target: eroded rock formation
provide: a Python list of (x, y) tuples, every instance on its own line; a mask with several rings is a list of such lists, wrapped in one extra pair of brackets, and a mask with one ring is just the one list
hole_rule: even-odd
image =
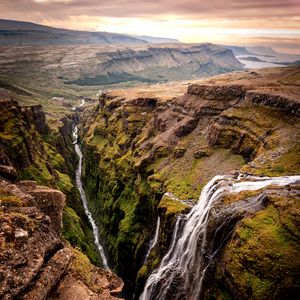
[[(100, 111), (98, 106), (85, 111), (82, 131), (84, 138), (83, 151), (85, 156), (83, 173), (86, 190), (93, 211), (97, 217), (102, 239), (118, 272), (125, 280), (125, 291), (130, 299), (135, 288), (137, 297), (148, 275), (156, 266), (169, 245), (176, 215), (189, 210), (189, 203), (196, 202), (203, 186), (215, 175), (236, 172), (273, 176), (299, 174), (299, 168), (299, 120), (297, 114), (300, 106), (299, 99), (299, 87), (290, 80), (288, 86), (281, 81), (289, 79), (288, 70), (282, 70), (280, 74), (272, 74), (245, 72), (216, 77), (190, 85), (184, 95), (169, 98), (165, 96), (161, 98), (154, 88), (147, 93), (137, 90), (109, 93), (109, 98)], [(147, 251), (147, 244), (151, 239), (158, 213), (161, 217), (161, 232), (158, 244), (151, 252), (147, 263), (143, 266), (144, 256)], [(241, 283), (241, 298), (246, 289), (255, 289), (254, 280)], [(288, 256), (283, 253), (284, 259), (277, 264), (286, 270), (291, 262)], [(260, 286), (265, 284), (263, 277), (254, 270), (249, 276), (260, 278)], [(289, 214), (295, 214), (295, 202), (289, 209)], [(255, 252), (263, 262), (265, 253)], [(254, 213), (250, 218), (259, 220), (259, 213)], [(246, 237), (244, 243), (250, 247), (251, 240)], [(159, 91), (173, 86), (157, 87)], [(238, 276), (238, 271), (234, 270), (232, 276)], [(284, 223), (278, 223), (279, 228), (285, 227)], [(228, 285), (223, 292), (230, 293)], [(222, 293), (222, 288), (218, 285), (218, 292)]]

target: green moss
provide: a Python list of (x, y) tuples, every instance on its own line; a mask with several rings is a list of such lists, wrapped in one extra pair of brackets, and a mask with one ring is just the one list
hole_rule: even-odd
[(99, 259), (99, 255), (95, 247), (92, 243), (92, 232), (88, 236), (83, 230), (84, 226), (82, 221), (75, 211), (71, 207), (65, 206), (63, 213), (63, 233), (62, 231), (64, 237), (71, 245), (79, 248), (91, 258), (94, 263), (98, 264), (100, 263)]
[(42, 185), (51, 186), (53, 187), (55, 180), (51, 174), (46, 166), (45, 162), (40, 160), (39, 162), (38, 159), (35, 163), (26, 168), (21, 171), (20, 175), (20, 179), (26, 179), (35, 180), (38, 184)]
[(50, 158), (52, 166), (56, 169), (58, 170), (62, 170), (65, 164), (65, 162), (63, 157), (61, 154), (57, 153), (57, 150), (52, 146), (50, 144), (44, 143), (46, 151)]
[(96, 146), (97, 149), (100, 153), (103, 150), (107, 143), (107, 139), (106, 139), (102, 136), (98, 135), (94, 135), (92, 139), (90, 141), (89, 139), (89, 144), (94, 145), (92, 146)]
[(91, 288), (94, 292), (98, 293), (102, 291), (102, 289), (95, 279), (96, 270), (95, 268), (91, 263), (88, 257), (81, 252), (76, 249), (72, 249), (73, 255), (72, 261), (69, 268), (70, 271), (74, 277), (80, 280), (86, 285)]
[(188, 206), (183, 203), (179, 201), (171, 199), (171, 198), (166, 195), (165, 194), (159, 204), (158, 208), (164, 210), (166, 215), (174, 215), (180, 213), (181, 213), (186, 210), (187, 207)]
[(61, 173), (58, 170), (57, 173), (59, 177), (58, 182), (57, 180), (57, 185), (58, 189), (67, 194), (71, 192), (74, 187), (69, 176), (65, 174)]
[(10, 207), (13, 206), (22, 206), (22, 200), (18, 197), (11, 195), (0, 195), (0, 206)]
[[(293, 291), (296, 283), (296, 275), (300, 266), (300, 261), (296, 258), (300, 250), (299, 243), (295, 240), (293, 235), (286, 229), (285, 225), (286, 212), (295, 207), (296, 200), (289, 200), (289, 206), (279, 207), (279, 211), (272, 203), (267, 208), (257, 212), (254, 216), (245, 218), (240, 223), (232, 240), (226, 247), (222, 261), (217, 268), (217, 274), (224, 274), (219, 277), (221, 282), (224, 275), (230, 279), (231, 283), (243, 298), (256, 299), (268, 299), (278, 293), (278, 297), (284, 293), (288, 294)], [(290, 222), (297, 222), (297, 220), (290, 220)]]

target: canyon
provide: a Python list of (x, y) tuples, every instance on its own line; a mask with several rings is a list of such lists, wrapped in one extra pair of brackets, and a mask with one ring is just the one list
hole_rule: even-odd
[[(206, 78), (112, 90), (101, 93), (97, 100), (84, 102), (74, 110), (70, 109), (56, 122), (51, 121), (51, 110), (41, 106), (25, 106), (12, 99), (1, 101), (0, 138), (0, 200), (1, 262), (0, 295), (6, 299), (17, 297), (28, 299), (64, 299), (76, 294), (83, 299), (114, 299), (118, 297), (129, 299), (183, 299), (292, 299), (299, 293), (299, 195), (300, 71), (296, 66), (287, 68), (238, 71)], [(181, 232), (199, 205), (203, 210), (210, 208), (204, 216), (205, 232), (200, 221), (189, 227), (201, 228), (202, 235), (193, 237), (194, 252), (190, 247), (182, 250), (191, 263), (183, 279), (173, 265), (167, 272), (166, 277), (157, 277), (171, 251), (176, 248), (176, 233)], [(186, 282), (197, 274), (198, 261), (204, 262), (205, 272), (201, 271), (201, 291), (196, 295), (189, 292), (200, 289), (198, 280), (186, 288)], [(223, 191), (212, 206), (205, 206), (207, 198), (199, 194), (219, 192), (219, 188)], [(96, 233), (107, 257), (107, 264), (101, 258), (94, 242)], [(90, 225), (79, 187), (83, 188), (87, 206), (96, 227)], [(153, 295), (147, 297), (147, 288), (154, 277), (159, 279)], [(113, 59), (130, 59), (127, 50)], [(173, 279), (167, 289), (161, 289), (168, 277)], [(110, 63), (108, 67), (113, 72), (114, 64)], [(211, 46), (203, 45), (199, 51)]]

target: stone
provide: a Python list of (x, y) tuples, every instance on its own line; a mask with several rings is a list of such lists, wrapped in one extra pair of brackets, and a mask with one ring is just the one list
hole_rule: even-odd
[(195, 157), (193, 158), (199, 159), (201, 158), (209, 155), (207, 151), (202, 149), (198, 149), (200, 150), (196, 150), (193, 155)]
[(183, 157), (184, 153), (185, 155), (186, 149), (182, 148), (175, 148), (174, 152), (174, 156), (175, 158), (179, 158)]
[(17, 178), (18, 174), (16, 170), (13, 166), (4, 165), (0, 165), (0, 176), (1, 176), (7, 179), (15, 181), (14, 180)]
[(51, 218), (52, 225), (58, 234), (60, 234), (62, 227), (62, 219), (63, 209), (65, 205), (66, 200), (66, 196), (60, 191), (48, 188), (40, 187), (38, 186), (36, 189), (29, 192), (35, 199), (38, 207), (45, 214)]
[(22, 229), (23, 228), (18, 228), (15, 230), (15, 234), (14, 234), (16, 239), (27, 239), (28, 237), (28, 232)]

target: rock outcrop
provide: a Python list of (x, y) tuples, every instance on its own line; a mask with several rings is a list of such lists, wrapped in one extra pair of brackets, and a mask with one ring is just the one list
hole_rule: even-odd
[[(146, 46), (133, 49), (127, 48), (95, 53), (95, 58), (98, 63), (97, 68), (91, 66), (92, 71), (82, 74), (78, 79), (66, 81), (67, 84), (88, 85), (103, 85), (118, 84), (130, 81), (151, 83), (162, 82), (173, 80), (189, 80), (195, 76), (199, 76), (203, 77), (232, 71), (242, 69), (242, 64), (236, 59), (231, 50), (215, 45), (206, 43), (192, 46), (176, 44), (161, 46)], [(80, 69), (78, 73), (82, 73)]]
[[(241, 72), (227, 76), (214, 77), (189, 86), (185, 95), (161, 99), (154, 89), (134, 96), (135, 90), (108, 94), (104, 105), (99, 110), (99, 106), (86, 110), (83, 120), (83, 150), (84, 156), (83, 179), (91, 208), (97, 219), (102, 239), (118, 274), (125, 280), (125, 294), (129, 299), (135, 290), (136, 297), (140, 293), (147, 276), (157, 265), (169, 245), (176, 215), (188, 211), (191, 203), (196, 202), (204, 185), (214, 176), (238, 171), (263, 176), (290, 175), (299, 173), (299, 119), (297, 115), (299, 87), (289, 81), (289, 85), (280, 83), (287, 71), (283, 69), (282, 74), (273, 74), (271, 79), (263, 77), (264, 73)], [(161, 225), (159, 241), (144, 265), (144, 257), (157, 220), (157, 213), (161, 218)], [(239, 287), (236, 295), (240, 298), (253, 295), (245, 292), (247, 288), (254, 289), (254, 283), (244, 281), (238, 283)], [(227, 295), (231, 289), (229, 284), (224, 290), (219, 286), (210, 287), (218, 290), (215, 295)], [(232, 253), (233, 249), (241, 249), (242, 245), (236, 241), (235, 246), (230, 242), (224, 252)], [(257, 248), (253, 254), (260, 261), (264, 261), (266, 253), (259, 252)], [(298, 211), (293, 201), (287, 213), (293, 215)], [(260, 212), (254, 212), (248, 217), (259, 221)], [(250, 248), (252, 240), (246, 236), (242, 243)], [(282, 259), (288, 266), (291, 262), (289, 256), (283, 254)], [(232, 269), (232, 278), (238, 277), (241, 270)], [(285, 227), (284, 223), (277, 223), (280, 230)], [(227, 267), (219, 271), (224, 276)], [(235, 263), (243, 265), (240, 260), (236, 259)], [(277, 279), (271, 280), (274, 288)], [(255, 270), (250, 276), (258, 276)], [(259, 238), (263, 238), (263, 233), (259, 232)], [(297, 274), (293, 271), (293, 281)], [(170, 85), (158, 89), (170, 88)], [(270, 247), (272, 253), (276, 250)], [(263, 94), (268, 96), (256, 96)]]
[[(52, 218), (53, 216), (57, 232), (60, 232), (62, 228), (62, 221), (55, 219), (56, 213), (62, 211), (63, 207), (62, 202), (66, 202), (63, 215), (64, 220), (63, 235), (69, 240), (72, 245), (84, 250), (94, 263), (98, 263), (98, 256), (96, 248), (93, 243), (91, 230), (88, 226), (88, 221), (84, 212), (80, 198), (72, 180), (74, 176), (77, 161), (73, 145), (72, 132), (76, 119), (76, 115), (67, 115), (57, 122), (57, 127), (50, 130), (41, 106), (28, 106), (24, 107), (14, 100), (1, 100), (0, 105), (0, 176), (10, 180), (35, 180), (40, 185), (46, 186), (62, 192), (57, 191), (53, 191), (54, 199), (48, 189), (40, 188), (34, 192), (37, 199), (39, 198), (38, 207)], [(58, 201), (56, 206), (53, 205), (57, 197), (65, 201)]]
[[(116, 299), (110, 294), (110, 290), (115, 296), (121, 291), (122, 283), (113, 273), (98, 269), (90, 264), (86, 256), (66, 245), (60, 236), (62, 223), (63, 209), (65, 202), (65, 195), (59, 191), (38, 185), (33, 181), (22, 181), (13, 183), (0, 178), (0, 295), (0, 299), (22, 299), (33, 300), (48, 299), (52, 293), (61, 290), (56, 286), (64, 283), (67, 277), (74, 276), (73, 285), (68, 287), (76, 294), (76, 287), (80, 285), (79, 291), (82, 287), (88, 293), (97, 297), (89, 299)], [(82, 281), (82, 274), (87, 274), (91, 277), (95, 277), (92, 290), (89, 286), (89, 282)], [(89, 269), (81, 269), (75, 266), (80, 263), (78, 257), (85, 262)], [(58, 297), (51, 296), (51, 299), (66, 299)]]
[[(90, 229), (86, 226), (82, 205), (70, 178), (75, 168), (76, 159), (72, 164), (72, 152), (73, 146), (71, 136), (73, 125), (71, 120), (66, 117), (56, 132), (50, 131), (41, 106), (21, 107), (17, 101), (11, 100), (1, 101), (0, 137), (0, 299), (49, 299), (66, 299), (52, 294), (66, 277), (73, 276), (73, 285), (68, 288), (75, 294), (83, 288), (87, 294), (93, 294), (95, 299), (116, 299), (110, 293), (117, 296), (122, 289), (122, 281), (111, 272), (107, 272), (92, 265), (89, 260), (84, 254), (70, 246), (65, 239), (86, 253), (95, 263), (99, 257), (94, 246)], [(59, 152), (65, 153), (66, 159)], [(86, 268), (81, 269), (83, 262)], [(84, 297), (80, 299), (89, 299)]]

